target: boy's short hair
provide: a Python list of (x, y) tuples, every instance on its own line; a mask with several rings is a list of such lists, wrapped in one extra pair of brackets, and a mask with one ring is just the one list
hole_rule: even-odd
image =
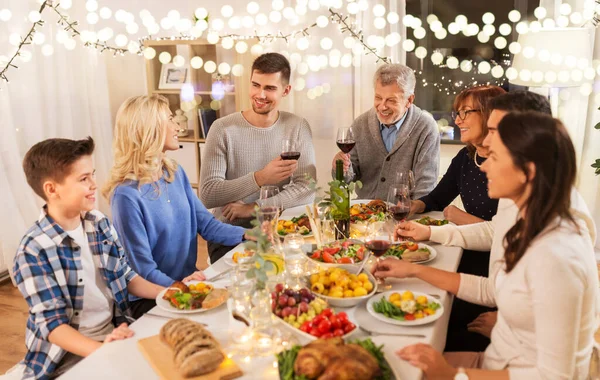
[(271, 52), (263, 54), (257, 58), (253, 63), (251, 72), (257, 71), (258, 73), (265, 74), (271, 74), (281, 72), (281, 79), (284, 85), (289, 84), (290, 80), (291, 67), (289, 62), (286, 57), (278, 53)]
[(44, 181), (50, 179), (60, 183), (69, 175), (72, 164), (83, 156), (88, 156), (93, 154), (95, 144), (91, 136), (81, 140), (76, 140), (57, 138), (53, 138), (42, 141), (36, 144), (27, 152), (23, 161), (23, 168), (28, 183), (37, 195), (47, 201), (43, 188)]

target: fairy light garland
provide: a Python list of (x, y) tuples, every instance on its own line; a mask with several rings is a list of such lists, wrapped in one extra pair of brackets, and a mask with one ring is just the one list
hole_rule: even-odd
[[(316, 21), (302, 28), (286, 34), (282, 32), (261, 34), (255, 29), (253, 34), (248, 35), (232, 33), (220, 35), (214, 24), (212, 29), (208, 28), (207, 18), (202, 19), (203, 25), (191, 23), (187, 18), (179, 20), (180, 16), (176, 11), (169, 12), (170, 26), (162, 29), (169, 29), (175, 25), (180, 35), (157, 38), (152, 36), (159, 31), (157, 22), (146, 9), (142, 11), (146, 16), (140, 15), (143, 25), (147, 27), (150, 34), (140, 38), (130, 40), (128, 45), (126, 35), (119, 35), (120, 39), (115, 38), (116, 45), (126, 47), (114, 47), (106, 42), (112, 37), (112, 29), (106, 28), (110, 34), (108, 38), (100, 37), (102, 30), (97, 33), (78, 30), (78, 22), (69, 20), (69, 16), (57, 9), (61, 1), (46, 0), (42, 4), (36, 17), (32, 19), (33, 25), (25, 37), (21, 39), (16, 51), (0, 71), (0, 78), (8, 83), (7, 70), (19, 67), (14, 63), (17, 56), (26, 59), (22, 50), (25, 45), (36, 44), (36, 31), (45, 24), (41, 17), (42, 12), (50, 8), (59, 16), (58, 23), (72, 38), (78, 36), (82, 41), (84, 46), (122, 56), (128, 53), (144, 56), (148, 59), (155, 59), (153, 54), (143, 54), (147, 48), (143, 44), (149, 40), (195, 40), (205, 31), (213, 37), (214, 43), (225, 40), (229, 46), (232, 41), (256, 40), (260, 45), (268, 45), (277, 41), (283, 41), (288, 45), (295, 40), (298, 50), (304, 51), (311, 45), (309, 40), (311, 28), (324, 27), (330, 22), (339, 25), (338, 30), (341, 34), (348, 34), (357, 46), (352, 49), (344, 44), (352, 54), (339, 54), (333, 59), (330, 52), (328, 63), (326, 54), (317, 55), (321, 62), (325, 61), (318, 70), (314, 69), (317, 56), (313, 57), (313, 65), (300, 61), (303, 66), (310, 67), (310, 71), (317, 71), (327, 66), (336, 67), (342, 63), (342, 67), (356, 66), (360, 65), (359, 55), (374, 55), (376, 62), (393, 63), (391, 58), (380, 53), (385, 45), (392, 47), (400, 43), (398, 36), (387, 35), (385, 39), (379, 36), (366, 36), (356, 24), (353, 18), (358, 12), (365, 12), (369, 9), (366, 0), (360, 0), (347, 5), (349, 16), (333, 9), (342, 7), (321, 1), (321, 6), (328, 6), (329, 15), (319, 15)], [(497, 62), (492, 60), (474, 62), (468, 59), (460, 61), (455, 57), (443, 55), (439, 50), (427, 51), (426, 47), (416, 46), (415, 42), (425, 37), (426, 27), (438, 39), (443, 39), (450, 34), (455, 35), (462, 32), (466, 36), (476, 37), (480, 41), (484, 39), (500, 50), (507, 48), (512, 54), (542, 55), (543, 51), (537, 52), (531, 47), (522, 47), (516, 42), (508, 43), (505, 38), (513, 29), (518, 33), (526, 33), (550, 26), (552, 20), (547, 18), (545, 10), (539, 6), (534, 14), (538, 21), (529, 22), (521, 19), (520, 13), (515, 10), (509, 12), (508, 18), (514, 25), (505, 24), (494, 26), (495, 16), (488, 12), (482, 16), (484, 27), (472, 22), (462, 15), (458, 15), (454, 21), (444, 26), (434, 14), (427, 15), (427, 23), (411, 15), (406, 15), (401, 21), (407, 28), (413, 29), (414, 40), (405, 39), (400, 46), (408, 53), (412, 52), (422, 61), (428, 57), (436, 67), (494, 76), (496, 84), (501, 84), (517, 75), (516, 70), (510, 67), (510, 58)], [(590, 4), (600, 5), (600, 0), (586, 0), (583, 15), (561, 6), (556, 25), (561, 26), (591, 23), (596, 27), (600, 22), (600, 16)], [(299, 5), (295, 8), (276, 9), (274, 4), (272, 13), (279, 13), (293, 25), (297, 24), (300, 16), (306, 14), (306, 6), (316, 12), (319, 8), (307, 2), (304, 7)], [(400, 17), (394, 12), (387, 12), (384, 6), (380, 6), (372, 11), (376, 18), (373, 23), (378, 30), (382, 29), (388, 24), (392, 25), (400, 22)], [(222, 13), (226, 21), (219, 19), (221, 26), (219, 30), (227, 24), (234, 30), (243, 25), (248, 28), (253, 23), (245, 19), (253, 16), (233, 16), (233, 9), (228, 8), (228, 12)], [(428, 83), (425, 78), (418, 82), (424, 87), (431, 85), (448, 94), (462, 87), (481, 84), (474, 80), (464, 84), (460, 81), (449, 85), (442, 83)], [(132, 14), (119, 9), (115, 14), (116, 20), (125, 23), (129, 34), (136, 34), (138, 27)], [(596, 62), (583, 70), (585, 79), (592, 80), (592, 72), (600, 76), (600, 70)], [(102, 19), (110, 18), (112, 13), (109, 8), (104, 7), (98, 11)], [(250, 50), (255, 54), (254, 50), (242, 43), (239, 48), (235, 46), (240, 54)], [(53, 50), (51, 44), (42, 48), (43, 55), (51, 55)], [(248, 6), (248, 14), (253, 15), (259, 12), (258, 4), (253, 2), (252, 12)], [(97, 15), (98, 6), (96, 1), (94, 7), (88, 7), (89, 12)], [(320, 46), (325, 50), (331, 50), (332, 46), (330, 42)], [(188, 21), (189, 26), (180, 28), (178, 21)], [(71, 40), (69, 45), (64, 44), (69, 50), (75, 46), (75, 41)], [(4, 15), (0, 14), (0, 20), (7, 21), (11, 17)], [(177, 13), (176, 18), (171, 17), (171, 12)], [(304, 75), (309, 70), (303, 70), (299, 75)], [(205, 8), (198, 8), (204, 10), (203, 17), (207, 15)], [(495, 38), (491, 37), (496, 33), (500, 33)], [(67, 5), (71, 0), (63, 0)], [(265, 14), (257, 14), (266, 19)], [(316, 93), (322, 92), (314, 87)], [(265, 25), (257, 21), (256, 25)], [(160, 22), (163, 27), (164, 17)], [(135, 23), (135, 28), (128, 28)], [(481, 83), (489, 83), (485, 79)]]

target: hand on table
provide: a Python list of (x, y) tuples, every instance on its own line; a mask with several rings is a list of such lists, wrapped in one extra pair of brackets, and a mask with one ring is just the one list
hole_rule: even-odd
[(400, 240), (406, 240), (406, 238), (410, 238), (416, 241), (425, 241), (430, 239), (431, 234), (431, 230), (429, 226), (426, 226), (416, 222), (410, 221), (404, 221), (399, 223), (396, 227), (395, 234), (395, 239)]
[(471, 215), (453, 205), (448, 205), (443, 211), (444, 218), (453, 223), (460, 225), (466, 224), (469, 222), (464, 218)]
[(403, 348), (395, 353), (402, 359), (407, 361), (412, 365), (423, 370), (424, 374), (427, 379), (452, 380), (458, 371), (448, 363), (440, 352), (436, 351), (431, 345), (419, 343)]
[(133, 337), (134, 333), (128, 326), (126, 323), (123, 323), (116, 328), (108, 335), (106, 337), (103, 343), (105, 344), (114, 341), (118, 340), (122, 340)]
[(266, 165), (264, 168), (254, 173), (255, 179), (258, 186), (269, 185), (276, 185), (288, 178), (294, 173), (298, 165), (298, 160), (284, 160), (280, 157), (277, 157)]
[(255, 207), (255, 203), (247, 204), (239, 201), (237, 202), (229, 203), (223, 207), (222, 212), (223, 215), (227, 220), (232, 221), (236, 219), (245, 219), (251, 217)]
[(202, 281), (206, 280), (206, 276), (204, 275), (202, 271), (197, 271), (188, 276), (183, 279), (182, 282), (186, 283), (187, 282), (196, 280), (197, 281)]
[(411, 203), (410, 209), (409, 216), (411, 216), (415, 214), (419, 214), (424, 212), (426, 206), (424, 202), (419, 200), (412, 200)]
[(413, 277), (414, 275), (415, 264), (400, 260), (392, 258), (388, 258), (378, 262), (370, 269), (373, 275), (378, 278), (385, 278), (389, 277), (398, 278), (404, 278)]
[(349, 153), (344, 153), (340, 151), (334, 157), (332, 161), (332, 169), (335, 170), (336, 168), (336, 161), (338, 160), (342, 160), (343, 162), (343, 166), (344, 172), (348, 172), (351, 162)]
[(467, 325), (467, 330), (473, 332), (478, 333), (489, 338), (491, 337), (491, 332), (496, 323), (497, 319), (497, 311), (495, 312), (486, 312), (481, 314), (474, 320)]

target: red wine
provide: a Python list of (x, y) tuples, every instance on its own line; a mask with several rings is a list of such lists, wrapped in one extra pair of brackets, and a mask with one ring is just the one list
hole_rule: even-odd
[(281, 158), (284, 160), (298, 160), (300, 157), (300, 152), (284, 152), (282, 153), (281, 154)]
[(371, 251), (372, 251), (375, 256), (378, 257), (382, 256), (389, 248), (390, 247), (390, 243), (389, 241), (381, 240), (373, 240), (366, 243), (365, 247)]
[(354, 148), (356, 143), (355, 140), (338, 140), (336, 143), (340, 150), (344, 153), (348, 153)]
[(391, 206), (390, 208), (390, 212), (391, 212), (393, 217), (396, 221), (400, 221), (405, 220), (408, 216), (410, 212), (410, 208), (409, 207), (399, 206)]

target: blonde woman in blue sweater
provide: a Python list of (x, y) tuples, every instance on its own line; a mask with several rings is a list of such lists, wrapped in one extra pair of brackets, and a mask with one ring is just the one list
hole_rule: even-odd
[[(166, 157), (165, 152), (178, 149), (177, 124), (173, 122), (167, 99), (159, 95), (132, 97), (124, 102), (117, 114), (114, 135), (114, 163), (109, 181), (103, 189), (103, 194), (111, 203), (113, 222), (127, 253), (132, 268), (147, 280), (167, 287), (175, 281), (204, 280), (203, 273), (196, 270), (197, 248), (198, 233), (206, 240), (228, 245), (236, 245), (244, 239), (246, 229), (220, 222), (206, 209), (195, 194), (183, 169), (173, 160)], [(153, 300), (131, 299), (133, 313), (136, 318), (154, 306)]]

